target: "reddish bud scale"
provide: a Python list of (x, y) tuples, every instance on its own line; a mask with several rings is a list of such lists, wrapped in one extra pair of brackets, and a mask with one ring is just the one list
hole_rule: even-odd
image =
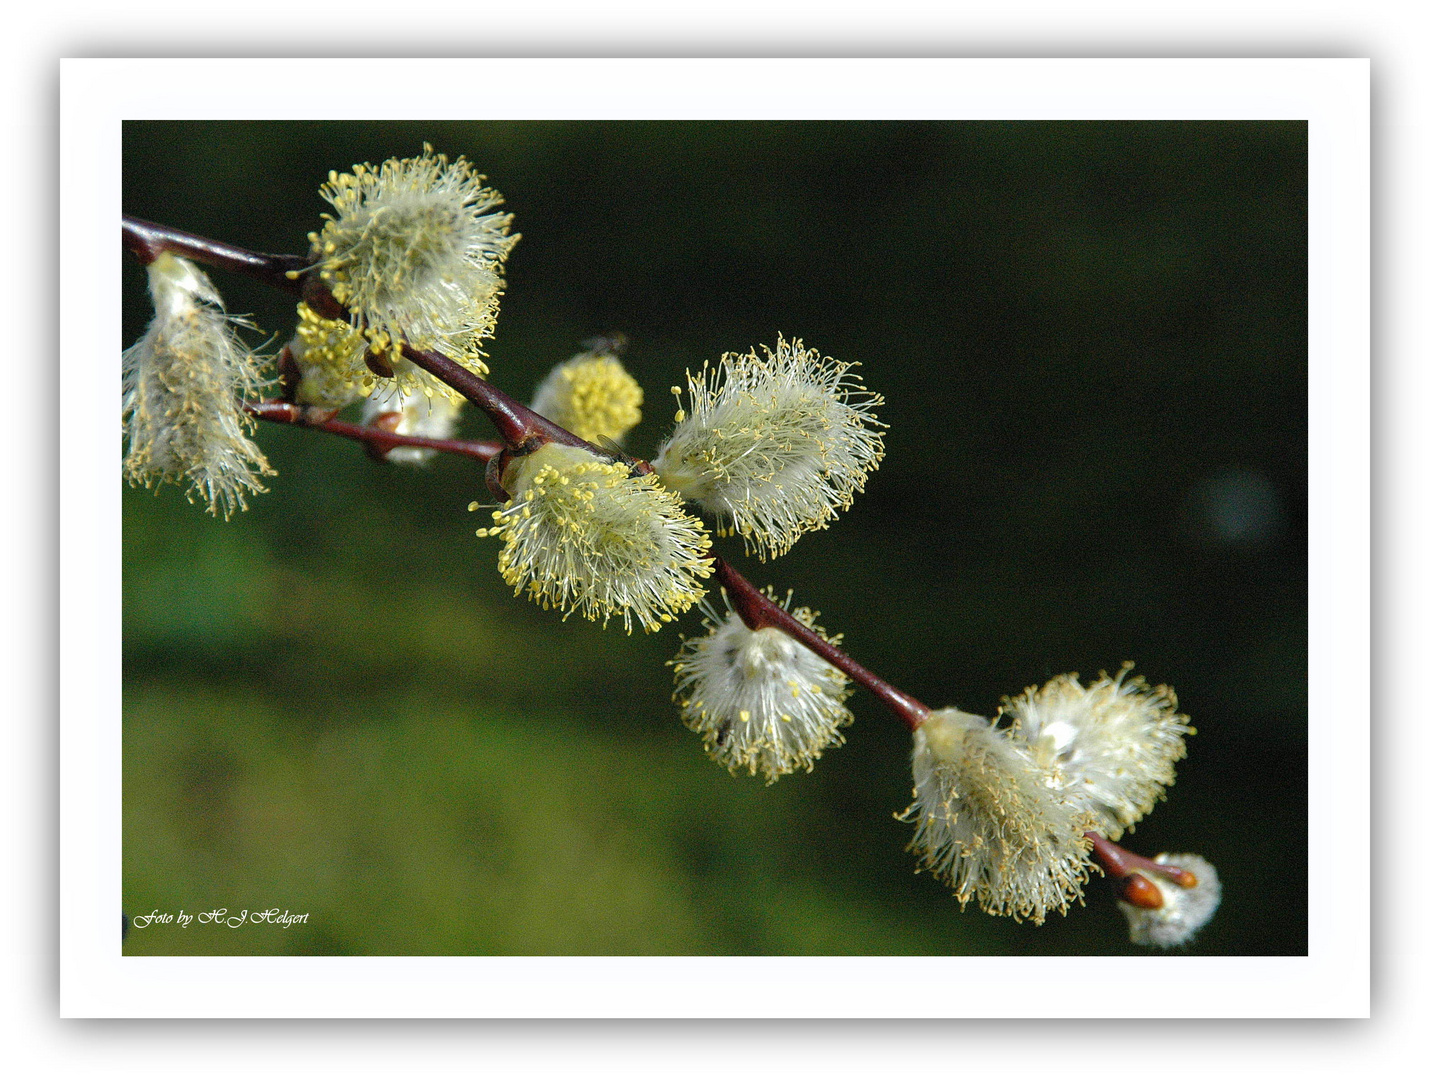
[(1120, 897), (1126, 902), (1140, 908), (1153, 909), (1163, 907), (1163, 895), (1156, 885), (1140, 874), (1134, 873), (1122, 881), (1119, 891)]

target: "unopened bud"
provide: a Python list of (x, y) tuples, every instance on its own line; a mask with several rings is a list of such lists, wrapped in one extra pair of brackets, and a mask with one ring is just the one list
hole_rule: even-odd
[[(1142, 905), (1124, 893), (1124, 899), (1119, 900), (1119, 907), (1128, 920), (1130, 938), (1134, 944), (1170, 948), (1189, 943), (1214, 914), (1221, 900), (1221, 887), (1215, 868), (1206, 860), (1196, 854), (1157, 855), (1154, 862), (1179, 868), (1183, 874), (1161, 876), (1155, 888), (1161, 892), (1162, 904), (1151, 907)], [(1172, 879), (1185, 880), (1184, 874), (1191, 874), (1195, 884), (1186, 888)]]

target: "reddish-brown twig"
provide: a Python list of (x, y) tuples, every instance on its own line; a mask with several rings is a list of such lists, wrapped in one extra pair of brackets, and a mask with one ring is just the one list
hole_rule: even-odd
[(911, 695), (895, 687), (866, 668), (798, 620), (787, 610), (755, 587), (726, 561), (716, 555), (714, 559), (716, 578), (721, 584), (735, 611), (751, 630), (773, 626), (785, 632), (875, 695), (900, 718), (911, 731), (916, 730), (929, 715), (930, 709)]
[[(378, 458), (397, 446), (419, 447), (485, 461), (487, 485), (500, 502), (510, 498), (501, 483), (502, 472), (512, 457), (531, 453), (549, 441), (579, 447), (607, 460), (621, 460), (637, 473), (651, 473), (650, 464), (585, 441), (527, 407), (442, 353), (403, 345), (404, 356), (473, 403), (492, 421), (502, 439), (501, 443), (397, 435), (380, 425), (358, 425), (334, 420), (334, 411), (278, 400), (245, 404), (248, 413), (266, 421), (296, 425), (361, 442)], [(348, 317), (316, 274), (305, 273), (312, 261), (302, 256), (261, 254), (184, 231), (130, 217), (123, 218), (124, 245), (145, 264), (168, 251), (205, 264), (241, 274), (299, 296), (325, 318)], [(737, 613), (752, 630), (775, 625), (881, 699), (910, 730), (916, 730), (931, 712), (926, 705), (879, 677), (793, 617), (719, 557), (714, 557), (715, 572)]]
[(1175, 866), (1161, 863), (1127, 850), (1095, 832), (1090, 831), (1085, 834), (1093, 843), (1093, 856), (1113, 881), (1121, 899), (1138, 907), (1157, 908), (1163, 905), (1162, 893), (1148, 875), (1158, 875), (1184, 888), (1194, 888), (1198, 879), (1191, 872)]
[(275, 288), (297, 295), (302, 295), (303, 285), (296, 275), (308, 267), (310, 261), (303, 256), (263, 254), (171, 227), (125, 215), (122, 221), (124, 246), (146, 266), (166, 251), (209, 266), (242, 274)]
[(502, 451), (504, 444), (492, 441), (437, 439), (397, 434), (378, 425), (358, 425), (333, 419), (334, 410), (275, 401), (244, 403), (245, 410), (257, 418), (267, 421), (315, 429), (363, 443), (379, 459), (395, 447), (412, 447), (465, 456), (486, 463)]

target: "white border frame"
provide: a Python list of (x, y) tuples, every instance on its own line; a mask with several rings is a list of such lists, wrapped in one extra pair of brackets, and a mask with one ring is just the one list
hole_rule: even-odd
[[(879, 60), (759, 59), (363, 60), (358, 79), (349, 60), (63, 60), (61, 72), (61, 490), (83, 495), (61, 499), (60, 957), (61, 1015), (108, 1017), (996, 1017), (1000, 1016), (1293, 1017), (1366, 1016), (1369, 1009), (1369, 721), (1363, 673), (1369, 670), (1369, 64), (1362, 60)], [(116, 931), (120, 870), (120, 484), (94, 481), (115, 471), (114, 360), (120, 303), (113, 225), (120, 208), (120, 123), (125, 119), (292, 119), (317, 100), (293, 87), (344, 87), (324, 97), (327, 119), (541, 119), (1302, 119), (1310, 124), (1310, 836), (1336, 859), (1310, 859), (1310, 955), (1303, 958), (1130, 957), (668, 958), (254, 958), (122, 957)], [(1029, 994), (1040, 980), (1072, 992)]]

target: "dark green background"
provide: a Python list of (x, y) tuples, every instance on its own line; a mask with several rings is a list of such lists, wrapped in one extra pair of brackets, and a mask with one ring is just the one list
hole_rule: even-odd
[[(324, 208), (316, 189), (329, 170), (435, 148), (471, 159), (505, 195), (520, 232), (492, 355), (493, 381), (525, 399), (545, 370), (595, 333), (623, 331), (649, 407), (630, 449), (648, 456), (670, 423), (682, 370), (785, 334), (849, 362), (886, 398), (887, 460), (850, 513), (767, 567), (732, 555), (757, 583), (792, 589), (861, 660), (928, 703), (990, 713), (1002, 697), (1068, 669), (1092, 675), (1131, 659), (1151, 681), (1173, 683), (1198, 730), (1169, 797), (1127, 841), (1142, 852), (1195, 850), (1220, 867), (1226, 900), (1193, 952), (1294, 955), (1306, 951), (1306, 125), (1293, 123), (443, 123), (127, 123), (124, 210), (265, 251), (302, 251)], [(908, 734), (863, 693), (846, 746), (771, 788), (711, 765), (670, 705), (669, 657), (699, 622), (633, 637), (541, 611), (509, 595), (467, 503), (485, 497), (479, 467), (453, 458), (422, 471), (379, 466), (348, 442), (272, 426), (258, 436), (280, 474), (249, 512), (224, 525), (187, 504), (177, 489), (125, 494), (124, 904), (129, 913), (277, 907), (311, 915), (302, 928), (134, 929), (127, 953), (1135, 953), (1101, 880), (1090, 884), (1088, 906), (1037, 928), (966, 911), (903, 850), (912, 830), (891, 817), (909, 801)], [(291, 331), (291, 301), (215, 272), (228, 304), (283, 340)], [(133, 342), (149, 318), (141, 270), (126, 261), (123, 342)]]

